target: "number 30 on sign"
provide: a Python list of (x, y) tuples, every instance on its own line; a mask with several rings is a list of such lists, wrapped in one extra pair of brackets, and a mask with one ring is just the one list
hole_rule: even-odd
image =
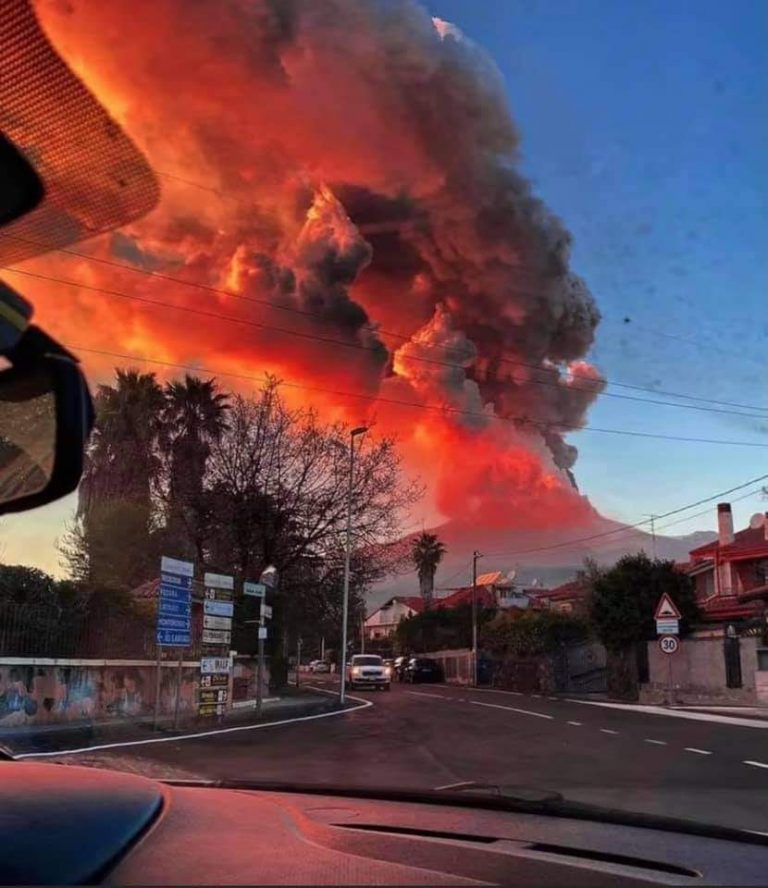
[(679, 642), (676, 636), (667, 635), (669, 636), (663, 636), (658, 639), (658, 645), (661, 651), (666, 654), (673, 654), (677, 652), (679, 648)]

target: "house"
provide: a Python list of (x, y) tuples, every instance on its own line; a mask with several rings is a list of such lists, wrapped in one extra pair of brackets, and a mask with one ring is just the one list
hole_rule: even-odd
[(696, 597), (705, 622), (723, 622), (749, 619), (760, 615), (768, 598), (768, 514), (754, 516), (748, 528), (734, 533), (732, 511), (729, 503), (720, 503), (717, 507), (718, 539), (690, 551), (690, 562), (684, 569), (694, 582)]
[(587, 611), (588, 587), (583, 581), (576, 579), (567, 582), (551, 590), (538, 590), (532, 606), (540, 610), (548, 610), (568, 614), (583, 614)]
[[(479, 607), (494, 607), (505, 608), (516, 607), (525, 610), (530, 604), (534, 590), (518, 588), (510, 577), (501, 570), (477, 575), (475, 588)], [(472, 585), (448, 590), (448, 595), (434, 599), (434, 606), (440, 608), (449, 608), (472, 603), (473, 591)]]
[(392, 636), (401, 620), (422, 612), (424, 608), (424, 600), (418, 596), (395, 596), (387, 601), (366, 618), (364, 625), (364, 632), (366, 639), (370, 641), (387, 639)]

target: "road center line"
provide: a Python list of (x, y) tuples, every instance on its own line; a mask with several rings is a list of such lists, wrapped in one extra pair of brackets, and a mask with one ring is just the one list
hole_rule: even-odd
[(567, 721), (568, 726), (569, 725), (576, 726), (582, 726), (582, 723), (577, 721)]
[(492, 708), (524, 714), (549, 720), (554, 720), (553, 716), (546, 714), (498, 704), (487, 703), (472, 700), (471, 704), (485, 707)]
[(711, 751), (704, 750), (698, 748), (686, 747), (685, 750), (692, 753), (704, 755), (712, 755)]
[(749, 760), (743, 760), (745, 764), (764, 769), (768, 769), (768, 763), (761, 762)]
[(668, 742), (659, 740), (646, 738), (645, 737), (644, 742), (651, 744), (658, 745), (667, 745), (667, 743)]
[(607, 734), (612, 735), (618, 735), (619, 733), (618, 731), (609, 729), (601, 728), (600, 731)]
[(449, 700), (454, 699), (448, 696), (425, 692), (406, 691), (406, 693), (411, 695), (418, 696), (427, 697), (444, 700)]

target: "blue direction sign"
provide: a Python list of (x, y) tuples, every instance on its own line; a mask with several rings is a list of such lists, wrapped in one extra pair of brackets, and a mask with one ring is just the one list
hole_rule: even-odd
[(186, 602), (190, 601), (190, 590), (161, 583), (160, 590), (160, 598), (164, 600), (173, 601), (182, 601)]
[(187, 646), (191, 643), (190, 634), (191, 633), (172, 629), (165, 629), (157, 628), (157, 644), (161, 646)]
[(159, 588), (156, 639), (157, 645), (176, 646), (188, 646), (191, 642), (191, 592), (195, 566), (190, 562), (181, 561), (163, 556), (161, 560), (161, 582)]
[(164, 616), (175, 616), (189, 618), (191, 611), (191, 602), (185, 601), (170, 600), (160, 597), (158, 607), (158, 614)]
[(161, 583), (166, 586), (171, 586), (186, 590), (191, 590), (193, 585), (193, 577), (179, 576), (162, 572), (161, 575)]
[(232, 602), (222, 601), (206, 600), (203, 602), (204, 606), (204, 613), (210, 615), (231, 617), (233, 616), (234, 606)]

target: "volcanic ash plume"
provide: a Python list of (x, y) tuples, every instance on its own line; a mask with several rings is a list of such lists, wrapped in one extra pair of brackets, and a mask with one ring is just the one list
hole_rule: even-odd
[[(434, 503), (441, 513), (538, 523), (584, 521), (590, 510), (568, 481), (577, 453), (564, 437), (581, 426), (603, 383), (584, 360), (600, 317), (586, 285), (569, 268), (570, 236), (517, 171), (518, 141), (498, 71), (488, 57), (452, 24), (433, 19), (416, 3), (405, 0), (143, 0), (131, 3), (38, 0), (37, 11), (54, 44), (146, 153), (164, 188), (160, 207), (130, 230), (87, 246), (92, 255), (172, 276), (161, 279), (54, 254), (37, 264), (49, 273), (129, 294), (143, 294), (176, 307), (171, 310), (72, 287), (65, 312), (61, 292), (31, 293), (65, 341), (82, 344), (83, 323), (89, 318), (91, 347), (115, 348), (182, 363), (193, 361), (231, 372), (257, 374), (267, 369), (294, 383), (310, 385), (321, 409), (359, 421), (365, 402), (316, 389), (364, 393), (381, 399), (370, 407), (382, 432), (399, 431), (410, 464), (431, 479)], [(205, 322), (182, 314), (179, 308), (207, 311)]]

